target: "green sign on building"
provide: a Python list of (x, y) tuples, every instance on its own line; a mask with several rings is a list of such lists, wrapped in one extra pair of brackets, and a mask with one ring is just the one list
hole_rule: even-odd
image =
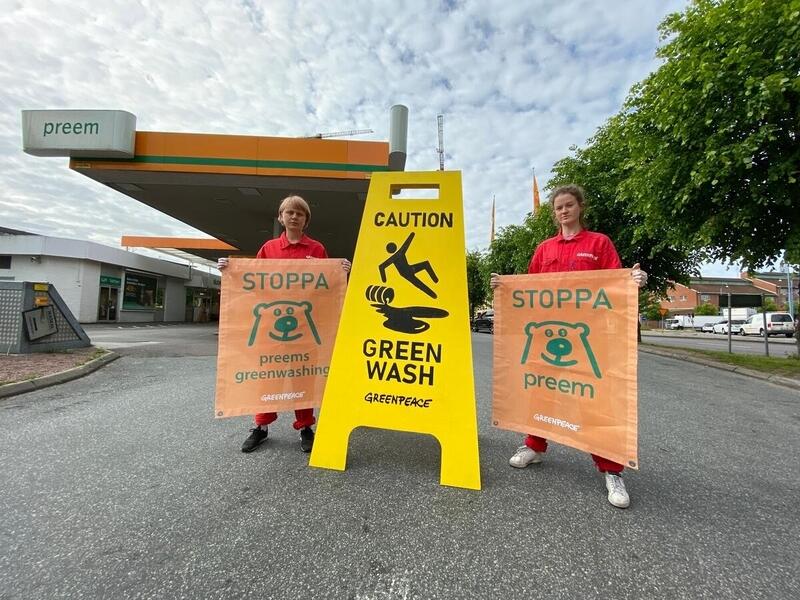
[(114, 277), (108, 276), (100, 276), (100, 285), (116, 287), (121, 287), (121, 278)]

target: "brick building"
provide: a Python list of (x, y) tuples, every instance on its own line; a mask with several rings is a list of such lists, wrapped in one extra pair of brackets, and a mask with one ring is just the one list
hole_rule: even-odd
[[(710, 304), (718, 308), (727, 306), (727, 295), (763, 295), (766, 301), (771, 299), (779, 308), (789, 310), (789, 284), (787, 273), (775, 272), (765, 272), (763, 273), (743, 273), (737, 278), (711, 277), (691, 278), (688, 286), (677, 283), (673, 283), (664, 299), (660, 303), (661, 308), (667, 310), (669, 315), (693, 315), (697, 307), (702, 304)], [(798, 311), (798, 277), (793, 275), (791, 286), (794, 312)], [(757, 308), (761, 305), (756, 305), (751, 308)]]

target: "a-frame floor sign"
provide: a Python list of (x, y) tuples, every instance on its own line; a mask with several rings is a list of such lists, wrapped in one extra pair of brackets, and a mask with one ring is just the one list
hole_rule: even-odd
[[(350, 432), (360, 426), (429, 434), (438, 439), (441, 450), (440, 484), (480, 490), (480, 472), (467, 291), (464, 227), (460, 172), (380, 172), (372, 175), (320, 415), (310, 465), (316, 467), (345, 470)], [(438, 199), (405, 198), (422, 189), (438, 190)]]

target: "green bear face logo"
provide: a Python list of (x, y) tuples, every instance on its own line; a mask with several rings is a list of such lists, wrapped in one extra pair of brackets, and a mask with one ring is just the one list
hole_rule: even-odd
[(590, 331), (589, 325), (581, 322), (573, 323), (558, 321), (547, 321), (543, 322), (530, 322), (525, 326), (526, 344), (521, 359), (521, 364), (526, 363), (531, 355), (535, 359), (540, 359), (552, 366), (567, 368), (588, 364), (595, 376), (600, 379), (602, 375), (588, 339)]
[(270, 303), (260, 303), (253, 308), (254, 322), (248, 343), (248, 347), (254, 344), (263, 314), (268, 316), (271, 325), (267, 333), (271, 339), (282, 342), (290, 342), (301, 338), (304, 334), (302, 325), (306, 324), (317, 344), (322, 343), (311, 315), (312, 309), (311, 303), (307, 301), (300, 302), (290, 301), (275, 301)]

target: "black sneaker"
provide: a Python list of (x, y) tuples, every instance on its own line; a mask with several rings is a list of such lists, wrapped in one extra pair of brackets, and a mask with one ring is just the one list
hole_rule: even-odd
[(254, 451), (267, 437), (268, 433), (267, 429), (261, 429), (260, 427), (256, 427), (250, 430), (252, 431), (249, 436), (242, 445), (241, 451), (247, 453)]
[(304, 453), (308, 453), (312, 451), (314, 439), (314, 431), (310, 427), (306, 427), (300, 431), (301, 441), (301, 449)]

